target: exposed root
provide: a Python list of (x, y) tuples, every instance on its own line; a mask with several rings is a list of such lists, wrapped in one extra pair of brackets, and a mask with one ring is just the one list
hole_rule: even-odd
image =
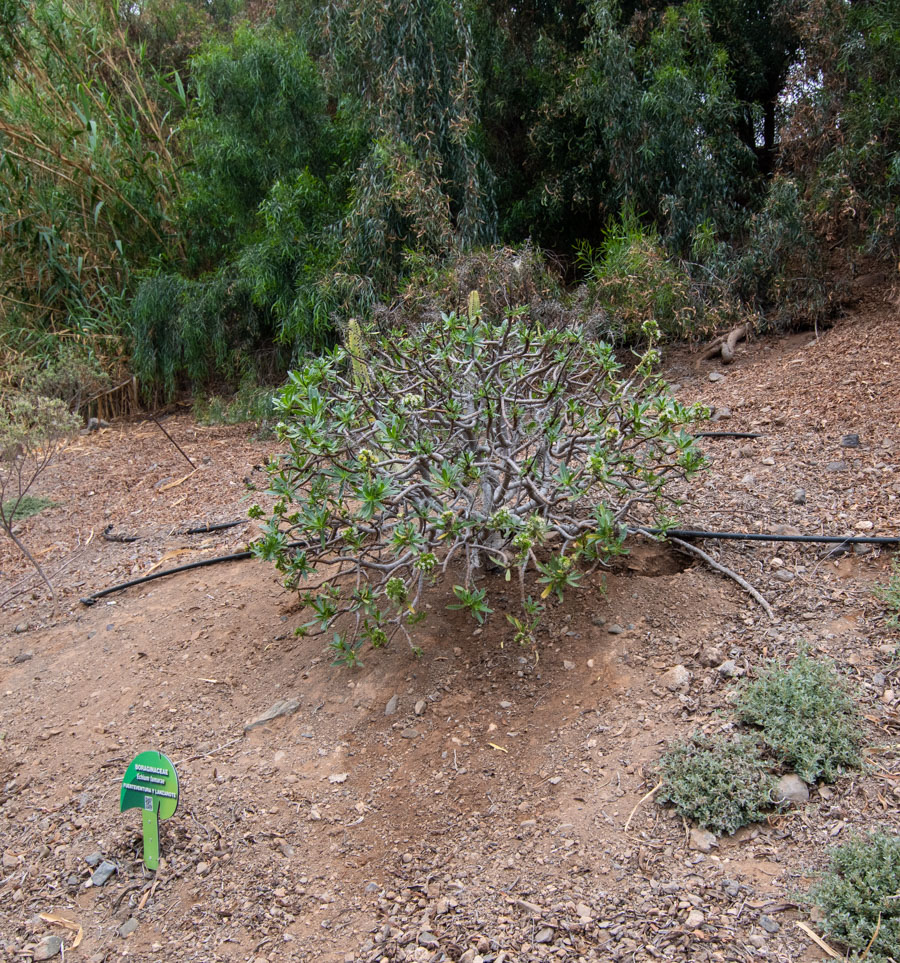
[(736, 345), (748, 337), (750, 330), (750, 323), (743, 323), (727, 334), (718, 337), (712, 341), (702, 356), (702, 360), (709, 360), (720, 354), (723, 365), (733, 362)]
[[(715, 560), (704, 551), (678, 538), (671, 536), (667, 536), (667, 540), (688, 552), (695, 555), (705, 561), (710, 567), (733, 580), (757, 601), (764, 610), (771, 621), (775, 621), (774, 611), (762, 595), (748, 582), (740, 575)], [(645, 535), (650, 533), (642, 530)]]

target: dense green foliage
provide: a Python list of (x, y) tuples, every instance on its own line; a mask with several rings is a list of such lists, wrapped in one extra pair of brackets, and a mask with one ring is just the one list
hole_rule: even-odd
[(827, 872), (811, 889), (809, 899), (824, 911), (823, 929), (828, 937), (848, 947), (853, 953), (851, 960), (868, 960), (872, 963), (887, 963), (896, 959), (900, 945), (900, 900), (896, 899), (900, 891), (900, 836), (877, 832), (865, 837), (858, 837), (832, 851)]
[(736, 711), (742, 721), (760, 727), (761, 737), (777, 757), (808, 783), (821, 779), (831, 782), (847, 768), (858, 768), (862, 763), (859, 747), (861, 738), (859, 713), (854, 700), (828, 660), (813, 657), (802, 649), (788, 667), (776, 661), (760, 672), (758, 677), (743, 687), (736, 702)]
[(889, 627), (900, 630), (900, 558), (894, 557), (891, 562), (891, 575), (886, 583), (876, 587), (875, 594), (885, 605), (886, 613), (886, 622)]
[(650, 347), (627, 374), (607, 344), (589, 339), (579, 327), (545, 327), (518, 311), (494, 321), (484, 319), (477, 291), (471, 293), (465, 315), (445, 315), (408, 332), (396, 328), (386, 336), (353, 330), (350, 347), (316, 359), (292, 374), (276, 403), (282, 417), (278, 434), (290, 447), (287, 457), (270, 466), (270, 493), (277, 501), (254, 551), (275, 562), (289, 587), (299, 589), (319, 631), (334, 631), (334, 646), (342, 661), (354, 663), (364, 642), (377, 648), (424, 617), (423, 589), (453, 575), (457, 602), (480, 622), (491, 612), (477, 580), (487, 567), (518, 583), (523, 612), (510, 619), (517, 641), (529, 641), (542, 605), (527, 595), (535, 577), (542, 599), (578, 585), (581, 563), (600, 564), (622, 551), (625, 522), (657, 524), (671, 500), (665, 493), (669, 479), (691, 477), (704, 463), (685, 427), (705, 412), (679, 405), (653, 371), (659, 353)]
[(697, 734), (691, 740), (674, 744), (660, 760), (662, 788), (659, 798), (661, 802), (671, 802), (682, 816), (696, 820), (700, 826), (717, 833), (732, 834), (743, 825), (764, 819), (767, 811), (771, 809), (775, 783), (770, 768), (765, 762), (759, 742), (749, 737), (707, 737)]
[(64, 401), (24, 392), (0, 390), (0, 528), (40, 575), (53, 596), (52, 583), (23, 541), (17, 523), (51, 504), (49, 500), (35, 497), (32, 491), (38, 479), (50, 463), (63, 443), (77, 428), (78, 423)]
[(649, 0), (565, 0), (508, 5), (494, 0), (347, 0), (261, 5), (235, 0), (153, 0), (127, 5), (111, 0), (0, 0), (0, 350), (7, 382), (19, 355), (51, 366), (62, 342), (85, 369), (135, 369), (146, 387), (170, 393), (182, 384), (281, 377), (289, 363), (334, 344), (349, 317), (374, 315), (428, 275), (443, 287), (442, 272), (494, 242), (552, 248), (588, 290), (565, 307), (579, 320), (604, 318), (602, 335), (631, 341), (649, 312), (669, 337), (697, 337), (746, 315), (759, 327), (823, 319), (835, 305), (835, 286), (824, 284), (825, 272), (866, 255), (895, 266), (900, 244), (900, 14), (894, 0), (847, 4), (837, 0)]

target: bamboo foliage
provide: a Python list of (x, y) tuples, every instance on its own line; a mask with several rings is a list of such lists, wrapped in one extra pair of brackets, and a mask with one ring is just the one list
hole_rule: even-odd
[[(103, 348), (103, 333), (118, 341), (120, 315), (131, 272), (169, 241), (168, 211), (179, 190), (170, 116), (160, 101), (163, 87), (149, 88), (153, 73), (143, 61), (143, 50), (131, 44), (116, 0), (40, 0), (34, 4), (9, 0), (0, 7), (0, 60), (6, 79), (0, 93), (0, 356), (9, 351), (25, 331), (33, 341), (45, 335), (87, 339)], [(105, 345), (114, 357), (122, 346)]]
[(480, 148), (480, 84), (475, 65), (470, 27), (459, 0), (347, 0), (327, 5), (324, 18), (324, 38), (330, 42), (337, 85), (359, 103), (367, 122), (371, 148), (357, 170), (346, 226), (348, 270), (373, 279), (376, 289), (389, 290), (400, 271), (404, 247), (439, 256), (496, 239), (496, 212), (493, 200), (493, 180)]

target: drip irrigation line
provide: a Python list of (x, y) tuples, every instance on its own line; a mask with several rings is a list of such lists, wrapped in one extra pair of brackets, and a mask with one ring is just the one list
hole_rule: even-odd
[(737, 431), (707, 431), (694, 433), (694, 438), (724, 438), (753, 439), (763, 437), (764, 433), (745, 432)]
[(246, 518), (233, 521), (209, 525), (190, 528), (185, 530), (184, 534), (191, 535), (195, 534), (208, 533), (227, 529), (248, 523)]
[(661, 529), (647, 529), (647, 531), (656, 535), (671, 536), (684, 539), (709, 539), (782, 542), (839, 544), (879, 544), (883, 545), (900, 544), (900, 536), (826, 536), (804, 535), (785, 535), (758, 533), (740, 533), (697, 530)]
[(86, 606), (92, 606), (100, 599), (108, 595), (163, 577), (228, 561), (239, 561), (252, 557), (252, 552), (246, 550), (245, 552), (205, 559), (186, 564), (169, 569), (161, 570), (139, 578), (107, 588), (80, 599), (81, 603)]
[(188, 462), (195, 471), (197, 470), (197, 466), (193, 460), (190, 457), (172, 437), (162, 424), (159, 422), (155, 416), (151, 414), (150, 418), (157, 426), (174, 446)]
[[(158, 571), (99, 591), (80, 599), (81, 603), (86, 606), (93, 606), (99, 599), (114, 593), (164, 577), (221, 563), (246, 560), (254, 556), (252, 551), (245, 551), (237, 553), (209, 558), (196, 561), (172, 568)], [(287, 548), (304, 548), (308, 547), (306, 542), (295, 542), (287, 544)]]
[[(700, 530), (660, 529), (644, 529), (647, 534), (669, 536), (682, 539), (709, 539), (806, 543), (900, 545), (900, 536), (817, 536), (722, 532)], [(221, 563), (246, 560), (254, 556), (251, 550), (237, 553), (200, 560), (157, 572), (107, 588), (80, 599), (85, 606), (91, 606), (105, 596), (160, 578)], [(288, 543), (288, 548), (308, 548), (307, 542)]]

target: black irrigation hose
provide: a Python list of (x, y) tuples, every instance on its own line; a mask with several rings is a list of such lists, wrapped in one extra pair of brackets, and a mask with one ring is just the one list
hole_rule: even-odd
[(239, 520), (191, 528), (185, 530), (184, 534), (191, 535), (195, 534), (208, 533), (227, 529), (247, 523), (248, 519), (239, 519)]
[[(719, 532), (699, 530), (659, 529), (647, 529), (650, 534), (660, 534), (685, 539), (691, 538), (780, 542), (843, 544), (880, 544), (885, 545), (900, 544), (900, 536), (814, 536)], [(226, 562), (243, 560), (253, 557), (251, 550), (229, 555), (210, 558), (163, 570), (102, 590), (80, 599), (85, 606), (93, 606), (99, 599), (116, 592), (167, 576)], [(300, 542), (288, 543), (288, 548), (306, 548), (308, 543)]]
[(696, 538), (701, 539), (711, 539), (780, 542), (843, 544), (900, 544), (900, 536), (833, 536), (787, 535), (721, 532), (699, 530), (657, 529), (647, 529), (653, 534), (659, 534), (686, 539)]
[(746, 432), (736, 431), (707, 431), (694, 433), (693, 437), (698, 438), (734, 438), (745, 439), (743, 438), (753, 439), (763, 437), (763, 433)]
[(86, 606), (92, 606), (100, 599), (110, 594), (166, 576), (229, 561), (239, 561), (252, 557), (252, 552), (247, 551), (230, 555), (210, 558), (182, 565), (171, 569), (161, 570), (139, 578), (107, 588), (80, 599), (81, 603)]

